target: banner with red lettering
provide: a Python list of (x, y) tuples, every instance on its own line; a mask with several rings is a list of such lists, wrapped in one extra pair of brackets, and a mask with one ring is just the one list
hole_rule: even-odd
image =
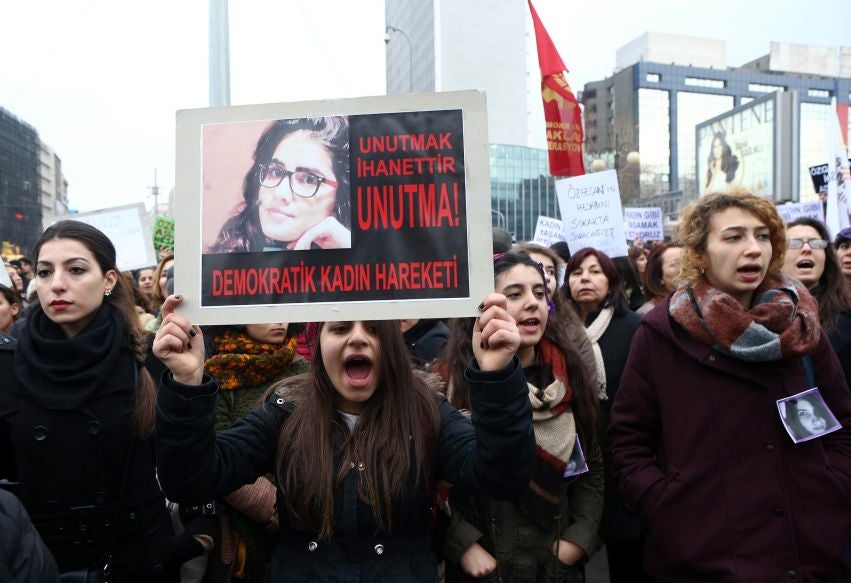
[(182, 111), (178, 115), (178, 204), (175, 234), (177, 256), (175, 272), (176, 292), (188, 297), (187, 313), (200, 324), (353, 319), (429, 318), (473, 315), (481, 299), (492, 290), (490, 204), (484, 96), (479, 92), (455, 93)]
[(530, 0), (529, 6), (533, 20), (542, 79), (541, 85), (549, 156), (550, 174), (554, 176), (576, 176), (585, 174), (582, 150), (583, 132), (580, 107), (564, 75), (567, 69)]

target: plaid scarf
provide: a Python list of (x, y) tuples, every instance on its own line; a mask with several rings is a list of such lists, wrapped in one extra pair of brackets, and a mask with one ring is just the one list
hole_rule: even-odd
[(536, 441), (537, 460), (529, 486), (518, 501), (520, 509), (531, 519), (544, 528), (551, 528), (553, 517), (559, 514), (560, 489), (564, 481), (564, 473), (576, 439), (576, 428), (571, 406), (572, 390), (569, 384), (566, 361), (559, 348), (546, 338), (542, 338), (538, 345), (540, 387), (527, 383), (533, 411), (533, 425)]
[(740, 360), (755, 362), (775, 361), (809, 354), (819, 343), (820, 329), (816, 299), (798, 282), (784, 275), (767, 277), (754, 292), (753, 308), (745, 311), (734, 298), (701, 279), (691, 286), (678, 288), (670, 300), (669, 313), (692, 337)]
[(227, 330), (212, 340), (217, 353), (205, 362), (205, 371), (214, 377), (222, 390), (232, 390), (242, 388), (254, 387), (280, 379), (294, 357), (296, 342), (296, 338), (289, 338), (282, 345), (259, 343), (254, 341), (244, 333), (231, 330)]

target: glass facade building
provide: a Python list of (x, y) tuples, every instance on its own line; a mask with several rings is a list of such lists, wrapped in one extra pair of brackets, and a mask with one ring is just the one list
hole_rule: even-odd
[(654, 198), (667, 193), (685, 202), (697, 196), (695, 125), (774, 91), (794, 91), (797, 95), (798, 150), (794, 199), (805, 201), (816, 197), (807, 168), (827, 162), (827, 131), (829, 116), (835, 114), (829, 104), (835, 96), (839, 111), (846, 111), (851, 100), (851, 78), (831, 77), (762, 70), (755, 63), (741, 68), (704, 68), (642, 61), (622, 69), (607, 79), (586, 84), (582, 98), (585, 109), (586, 153), (593, 158), (612, 152), (619, 154), (618, 170), (622, 174), (626, 169), (624, 153), (635, 150), (640, 153), (639, 179), (625, 187), (621, 176), (622, 193), (625, 199), (636, 198), (634, 204), (643, 204), (643, 199)]
[(35, 129), (4, 109), (0, 107), (0, 246), (0, 252), (5, 258), (21, 255), (29, 255), (42, 230), (42, 212), (40, 179), (39, 138)]
[(548, 155), (547, 150), (520, 146), (490, 144), (489, 149), (492, 227), (503, 227), (511, 232), (517, 241), (532, 240), (539, 215), (561, 219), (553, 179), (549, 174)]

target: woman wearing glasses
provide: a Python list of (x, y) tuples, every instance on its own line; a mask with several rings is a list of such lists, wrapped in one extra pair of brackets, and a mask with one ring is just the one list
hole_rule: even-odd
[(819, 321), (827, 334), (842, 366), (847, 383), (851, 386), (851, 294), (841, 270), (836, 254), (829, 241), (829, 236), (825, 225), (816, 219), (800, 218), (788, 224), (787, 229), (788, 245), (782, 272), (801, 281), (818, 301)]
[(349, 248), (351, 244), (350, 224), (348, 123), (346, 117), (330, 117), (275, 120), (261, 135), (254, 154), (254, 163), (244, 179), (243, 200), (237, 208), (238, 213), (225, 223), (210, 251), (214, 253), (301, 250), (324, 248)]

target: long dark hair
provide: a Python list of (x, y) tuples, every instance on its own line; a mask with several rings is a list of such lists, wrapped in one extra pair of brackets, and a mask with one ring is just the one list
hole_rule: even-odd
[[(282, 389), (290, 393), (295, 408), (281, 431), (276, 465), (278, 478), (284, 492), (288, 513), (296, 525), (319, 533), (323, 539), (333, 535), (335, 491), (350, 472), (362, 462), (363, 470), (357, 487), (359, 499), (369, 504), (378, 523), (389, 531), (393, 527), (392, 503), (402, 495), (412, 474), (416, 476), (417, 484), (430, 484), (434, 474), (434, 443), (440, 430), (436, 397), (423, 378), (414, 373), (402, 336), (398, 321), (377, 321), (370, 324), (375, 326), (379, 345), (381, 377), (377, 388), (351, 433), (335, 406), (336, 391), (325, 369), (320, 340), (316, 343), (309, 373), (278, 382), (270, 390)], [(336, 465), (334, 455), (340, 443), (344, 443), (345, 457), (341, 465)]]
[(132, 285), (121, 273), (116, 266), (116, 253), (114, 245), (106, 235), (95, 227), (81, 221), (63, 220), (52, 225), (45, 230), (35, 245), (34, 256), (37, 264), (42, 246), (49, 241), (57, 239), (69, 239), (79, 242), (91, 252), (103, 275), (110, 271), (116, 272), (116, 282), (109, 295), (104, 297), (104, 301), (117, 310), (123, 319), (128, 345), (134, 354), (138, 371), (138, 378), (135, 411), (137, 433), (147, 435), (153, 431), (155, 419), (156, 388), (150, 375), (144, 367), (147, 348), (147, 338), (140, 325), (135, 309)]
[(722, 146), (721, 169), (725, 174), (725, 182), (731, 183), (739, 166), (739, 161), (737, 156), (733, 155), (731, 147), (726, 140), (725, 132), (716, 132), (710, 144), (710, 152), (708, 158), (708, 165), (706, 181), (706, 188), (710, 184), (712, 176), (712, 167), (715, 159), (713, 151), (713, 145), (716, 140), (720, 140)]
[(611, 258), (601, 251), (587, 246), (573, 254), (566, 268), (564, 284), (557, 293), (561, 301), (568, 302), (580, 314), (579, 306), (572, 297), (569, 284), (569, 277), (572, 272), (579, 268), (583, 261), (589, 256), (593, 256), (597, 259), (603, 273), (607, 277), (609, 290), (601, 304), (603, 308), (610, 306), (614, 308), (614, 315), (621, 316), (629, 310), (629, 305), (623, 289), (620, 273)]
[[(848, 289), (845, 277), (842, 272), (833, 246), (829, 244), (824, 250), (825, 254), (824, 270), (817, 284), (810, 292), (818, 301), (819, 320), (826, 333), (832, 333), (835, 329), (840, 315), (851, 312), (851, 293)], [(818, 232), (820, 238), (830, 242), (830, 237), (823, 222), (809, 217), (801, 217), (787, 224), (787, 229), (796, 226), (809, 226)]]
[[(567, 327), (581, 325), (577, 321), (569, 319), (558, 310), (549, 315), (544, 334), (564, 355), (568, 369), (569, 383), (573, 391), (577, 425), (582, 442), (589, 448), (597, 443), (597, 434), (599, 414), (599, 402), (591, 386), (589, 375), (573, 343), (566, 333)], [(471, 338), (474, 318), (459, 318), (450, 322), (450, 337), (444, 349), (441, 359), (447, 366), (447, 383), (450, 388), (450, 402), (458, 409), (470, 409), (469, 389), (464, 379), (464, 372), (473, 354)], [(494, 278), (518, 265), (533, 267), (541, 274), (542, 283), (546, 280), (539, 264), (527, 256), (511, 252), (498, 257), (494, 262)]]
[(330, 152), (333, 168), (338, 184), (336, 192), (335, 212), (338, 220), (348, 229), (351, 224), (349, 159), (349, 135), (347, 118), (339, 116), (304, 118), (275, 120), (264, 132), (258, 141), (254, 155), (254, 162), (244, 178), (243, 189), (243, 200), (237, 208), (239, 212), (224, 223), (215, 242), (210, 248), (210, 252), (242, 252), (262, 250), (265, 239), (260, 224), (259, 211), (260, 167), (269, 163), (281, 141), (289, 135), (298, 131), (306, 131)]

